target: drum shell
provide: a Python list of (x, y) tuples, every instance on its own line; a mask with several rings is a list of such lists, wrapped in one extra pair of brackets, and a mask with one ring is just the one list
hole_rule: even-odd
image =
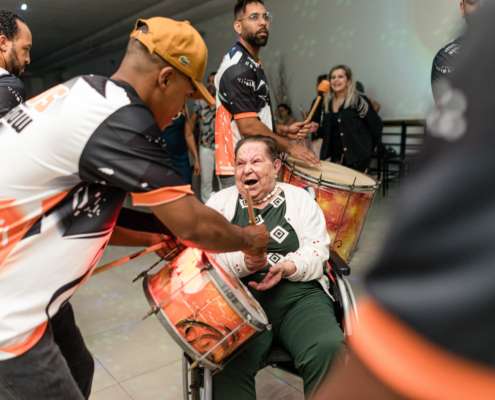
[(214, 269), (210, 263), (215, 262), (210, 257), (206, 258), (200, 250), (190, 248), (181, 253), (173, 262), (167, 265), (151, 277), (146, 278), (143, 286), (147, 298), (152, 306), (157, 306), (165, 300), (157, 315), (160, 321), (170, 335), (189, 356), (196, 360), (213, 348), (216, 344), (236, 328), (251, 318), (251, 321), (247, 322), (223, 344), (219, 346), (201, 363), (208, 368), (213, 369), (218, 368), (224, 360), (252, 337), (265, 329), (268, 321), (260, 306), (256, 303), (262, 315), (257, 318), (252, 311), (247, 310), (235, 299), (239, 294), (233, 286), (241, 284), (233, 275), (229, 276), (216, 264)]
[(319, 179), (304, 173), (293, 167), (287, 163), (284, 163), (280, 180), (285, 183), (289, 183), (297, 187), (304, 188), (310, 186), (317, 190), (316, 200), (323, 212), (325, 217), (327, 230), (334, 248), (344, 261), (349, 262), (351, 259), (358, 242), (361, 232), (375, 196), (378, 185), (372, 186), (356, 186), (351, 189), (350, 185), (341, 184), (324, 180), (319, 181)]

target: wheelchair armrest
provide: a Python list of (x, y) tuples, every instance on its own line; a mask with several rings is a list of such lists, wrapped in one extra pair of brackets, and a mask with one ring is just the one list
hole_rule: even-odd
[(345, 276), (349, 276), (351, 271), (350, 272), (350, 267), (344, 262), (340, 256), (336, 251), (330, 250), (330, 258), (328, 261), (331, 267), (337, 274)]

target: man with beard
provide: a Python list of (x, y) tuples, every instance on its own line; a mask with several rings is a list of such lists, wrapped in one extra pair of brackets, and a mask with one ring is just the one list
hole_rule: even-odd
[[(463, 35), (445, 45), (437, 54), (433, 62), (432, 73), (431, 78), (433, 95), (436, 106), (441, 100), (442, 96), (448, 89), (447, 78), (453, 73), (454, 69), (455, 61), (461, 50), (463, 41)], [(479, 7), (483, 5), (484, 0), (461, 0), (460, 5), (462, 16), (468, 25), (470, 24), (473, 15)]]
[(24, 85), (18, 77), (23, 73), (26, 65), (30, 63), (30, 57), (29, 53), (32, 45), (32, 38), (31, 33), (24, 20), (19, 14), (6, 10), (0, 10), (0, 119), (13, 108), (25, 100), (26, 94)]
[[(215, 168), (215, 123), (216, 107), (210, 105), (203, 99), (195, 101), (194, 106), (193, 113), (190, 120), (192, 130), (199, 121), (199, 155), (201, 167), (201, 199), (205, 204), (209, 199), (213, 189), (213, 176)], [(214, 80), (216, 72), (212, 72), (208, 78), (206, 87), (210, 94), (214, 97), (216, 96), (216, 90)]]
[(321, 165), (317, 157), (307, 148), (291, 142), (275, 133), (280, 132), (283, 136), (293, 139), (302, 139), (306, 137), (311, 126), (307, 121), (294, 123), (288, 126), (276, 125), (272, 114), (268, 83), (261, 63), (258, 58), (260, 48), (266, 46), (269, 35), (269, 26), (272, 16), (267, 12), (262, 0), (239, 0), (234, 8), (235, 18), (234, 28), (238, 35), (238, 41), (231, 51), (226, 55), (215, 78), (215, 85), (217, 89), (217, 96), (216, 100), (217, 110), (215, 130), (216, 164), (216, 172), (220, 177), (222, 188), (229, 187), (235, 185), (234, 172), (234, 149), (237, 142), (246, 136), (259, 135), (270, 136), (277, 140), (280, 152), (284, 152), (310, 165)]

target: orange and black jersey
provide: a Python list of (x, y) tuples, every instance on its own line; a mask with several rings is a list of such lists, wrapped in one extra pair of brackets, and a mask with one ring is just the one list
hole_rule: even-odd
[(26, 97), (26, 92), (25, 87), (23, 83), (20, 79), (1, 68), (0, 69), (0, 119), (6, 114), (13, 108), (25, 101)]
[(217, 91), (216, 99), (217, 111), (215, 125), (216, 170), (218, 175), (234, 175), (234, 149), (237, 142), (243, 138), (237, 127), (236, 119), (256, 117), (272, 131), (275, 127), (271, 106), (268, 81), (260, 61), (255, 59), (239, 41), (224, 58), (215, 78), (215, 84)]
[(53, 316), (90, 274), (97, 263), (108, 242), (126, 194), (131, 193), (134, 205), (153, 206), (173, 201), (193, 192), (171, 165), (159, 129), (150, 110), (142, 102), (133, 88), (125, 83), (98, 76), (81, 76), (57, 86), (11, 110), (0, 122), (0, 250), (0, 360), (15, 357), (30, 349), (42, 335), (49, 317)]

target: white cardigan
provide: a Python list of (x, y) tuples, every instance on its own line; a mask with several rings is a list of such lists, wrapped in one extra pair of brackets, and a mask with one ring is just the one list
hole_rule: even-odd
[[(294, 262), (297, 269), (294, 274), (286, 278), (292, 281), (305, 281), (318, 280), (328, 295), (326, 276), (323, 273), (323, 264), (329, 257), (330, 238), (326, 230), (326, 222), (322, 211), (316, 202), (306, 190), (284, 183), (277, 183), (284, 192), (286, 201), (286, 211), (285, 218), (295, 231), (298, 237), (300, 246), (297, 251), (286, 255), (284, 259)], [(212, 195), (206, 205), (217, 211), (230, 221), (234, 218), (239, 192), (236, 185)], [(239, 252), (217, 254), (215, 258), (223, 267), (227, 266), (231, 270), (240, 278), (250, 275), (252, 273), (246, 267), (244, 259), (244, 253)]]

